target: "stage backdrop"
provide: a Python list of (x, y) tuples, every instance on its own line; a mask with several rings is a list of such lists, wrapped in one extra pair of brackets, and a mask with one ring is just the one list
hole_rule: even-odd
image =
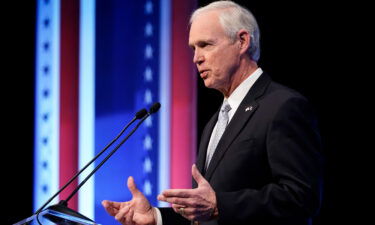
[[(131, 1), (115, 0), (39, 0), (37, 4), (36, 49), (35, 160), (34, 177), (34, 210), (36, 210), (119, 133), (126, 123), (130, 121), (141, 107), (148, 109), (155, 102), (161, 102), (161, 110), (149, 118), (128, 141), (113, 156), (81, 189), (78, 194), (69, 201), (69, 207), (75, 209), (102, 224), (117, 224), (115, 220), (106, 214), (101, 205), (102, 200), (126, 201), (132, 198), (126, 186), (127, 176), (133, 176), (139, 188), (154, 206), (163, 206), (155, 198), (165, 188), (189, 188), (191, 184), (191, 166), (195, 159), (196, 145), (196, 75), (192, 61), (192, 53), (188, 46), (188, 22), (190, 13), (195, 7), (195, 1), (189, 0), (135, 0)], [(71, 192), (100, 161), (102, 157), (74, 182), (54, 202), (68, 197)]]

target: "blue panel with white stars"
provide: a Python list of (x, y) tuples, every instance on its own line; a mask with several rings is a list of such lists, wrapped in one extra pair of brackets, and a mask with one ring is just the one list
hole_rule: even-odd
[[(60, 1), (45, 1), (39, 0), (37, 6), (36, 37), (36, 55), (35, 72), (36, 76), (35, 97), (35, 124), (34, 169), (34, 184), (33, 205), (34, 211), (40, 207), (58, 190), (59, 172), (59, 101), (60, 95), (59, 82), (60, 78), (59, 69), (59, 54), (60, 7)], [(42, 224), (51, 224), (43, 220), (42, 220)], [(51, 203), (57, 203), (56, 199)]]
[[(52, 133), (46, 131), (52, 128), (56, 132), (56, 121), (50, 120), (48, 116), (52, 113), (56, 115), (57, 112), (52, 103), (56, 100), (56, 96), (51, 96), (49, 91), (54, 89), (53, 81), (58, 78), (58, 74), (50, 74), (50, 67), (55, 65), (49, 49), (49, 43), (54, 40), (54, 36), (51, 30), (55, 28), (50, 26), (50, 15), (45, 15), (43, 19), (40, 14), (38, 18), (37, 53), (37, 68), (36, 107), (35, 109), (36, 113), (36, 139), (35, 141), (36, 169), (35, 177), (39, 176), (43, 173), (51, 173), (50, 166), (52, 159), (47, 156), (47, 151), (57, 151), (49, 142)], [(50, 184), (50, 183), (43, 179), (36, 179), (35, 183), (40, 185), (35, 186), (36, 194), (36, 201), (39, 201), (42, 195), (37, 192), (48, 193)], [(43, 10), (49, 12), (53, 12), (54, 9), (48, 4), (41, 4), (38, 9), (39, 12)], [(39, 207), (40, 203), (37, 203), (34, 208)], [(56, 22), (52, 25), (56, 26)], [(56, 119), (55, 115), (52, 119)]]
[[(96, 79), (95, 92), (95, 148), (97, 153), (114, 137), (118, 134), (124, 125), (134, 117), (135, 112), (142, 108), (148, 109), (154, 102), (159, 101), (159, 36), (159, 1), (143, 0), (126, 1), (118, 0), (96, 0), (96, 24), (95, 63)], [(133, 176), (138, 187), (146, 196), (153, 205), (157, 204), (156, 196), (159, 192), (157, 180), (158, 170), (158, 138), (159, 115), (155, 114), (147, 120), (138, 130), (112, 157), (97, 173), (95, 179), (95, 220), (103, 224), (117, 224), (117, 222), (105, 212), (101, 204), (101, 200), (127, 201), (132, 198), (127, 188), (126, 183), (128, 176)]]

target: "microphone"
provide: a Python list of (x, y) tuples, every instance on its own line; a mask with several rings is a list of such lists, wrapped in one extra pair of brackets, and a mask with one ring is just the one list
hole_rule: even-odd
[(150, 108), (149, 113), (150, 114), (156, 113), (159, 109), (160, 109), (161, 105), (159, 102), (154, 103)]
[[(140, 110), (129, 124), (133, 123), (137, 119), (141, 119), (137, 124), (123, 140), (107, 155), (83, 181), (79, 184), (65, 200), (61, 200), (59, 203), (48, 207), (47, 209), (53, 210), (59, 212), (93, 222), (95, 222), (83, 215), (78, 212), (67, 207), (69, 201), (79, 190), (98, 169), (100, 169), (103, 164), (122, 146), (139, 127), (151, 114), (155, 113), (159, 110), (161, 106), (159, 102), (155, 102), (150, 108), (148, 112), (144, 109)], [(49, 219), (53, 222), (58, 223), (62, 222), (60, 218), (55, 217), (51, 218), (47, 217)], [(125, 130), (125, 127), (120, 133), (115, 139), (117, 140)], [(106, 149), (110, 146), (108, 144), (105, 149)], [(100, 156), (96, 156), (94, 159), (98, 158)], [(106, 150), (103, 151), (98, 154), (101, 154)], [(109, 144), (111, 145), (114, 141)]]
[(34, 215), (38, 215), (53, 199), (70, 185), (81, 173), (87, 169), (89, 165), (90, 165), (99, 157), (116, 141), (120, 138), (127, 128), (137, 120), (142, 118), (148, 114), (147, 110), (145, 109), (140, 109), (135, 115), (132, 119), (120, 132), (117, 136), (100, 151), (93, 159), (89, 162), (79, 171), (57, 192), (49, 199), (36, 211)]

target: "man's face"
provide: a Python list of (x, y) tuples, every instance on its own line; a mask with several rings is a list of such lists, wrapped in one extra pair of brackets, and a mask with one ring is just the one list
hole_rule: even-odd
[(219, 21), (217, 12), (212, 11), (198, 16), (194, 21), (191, 26), (189, 38), (189, 45), (194, 51), (194, 56), (193, 61), (196, 65), (199, 72), (200, 76), (204, 81), (205, 86), (209, 88), (213, 88), (218, 90), (224, 92), (230, 88), (232, 81), (232, 77), (239, 65), (240, 55), (240, 49), (236, 43), (229, 39), (225, 33)]

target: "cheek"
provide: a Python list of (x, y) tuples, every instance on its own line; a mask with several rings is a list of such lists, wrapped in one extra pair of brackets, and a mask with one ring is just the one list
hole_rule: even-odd
[(214, 60), (213, 69), (214, 74), (216, 77), (220, 77), (222, 79), (229, 76), (230, 73), (233, 72), (234, 65), (230, 58), (225, 57), (221, 56), (222, 57), (218, 57)]
[(212, 76), (220, 79), (221, 80), (225, 80), (226, 77), (229, 77), (229, 74), (233, 73), (234, 69), (238, 66), (239, 59), (238, 61), (238, 53), (234, 52), (236, 51), (230, 47), (218, 49), (217, 51), (211, 53), (206, 59), (207, 59), (207, 63), (209, 66), (212, 72)]
[(222, 76), (222, 73), (225, 72), (225, 68), (227, 67), (227, 63), (228, 63), (225, 58), (222, 54), (215, 54), (214, 56), (213, 54), (211, 58), (210, 56), (209, 64), (213, 73), (214, 76), (218, 77)]

